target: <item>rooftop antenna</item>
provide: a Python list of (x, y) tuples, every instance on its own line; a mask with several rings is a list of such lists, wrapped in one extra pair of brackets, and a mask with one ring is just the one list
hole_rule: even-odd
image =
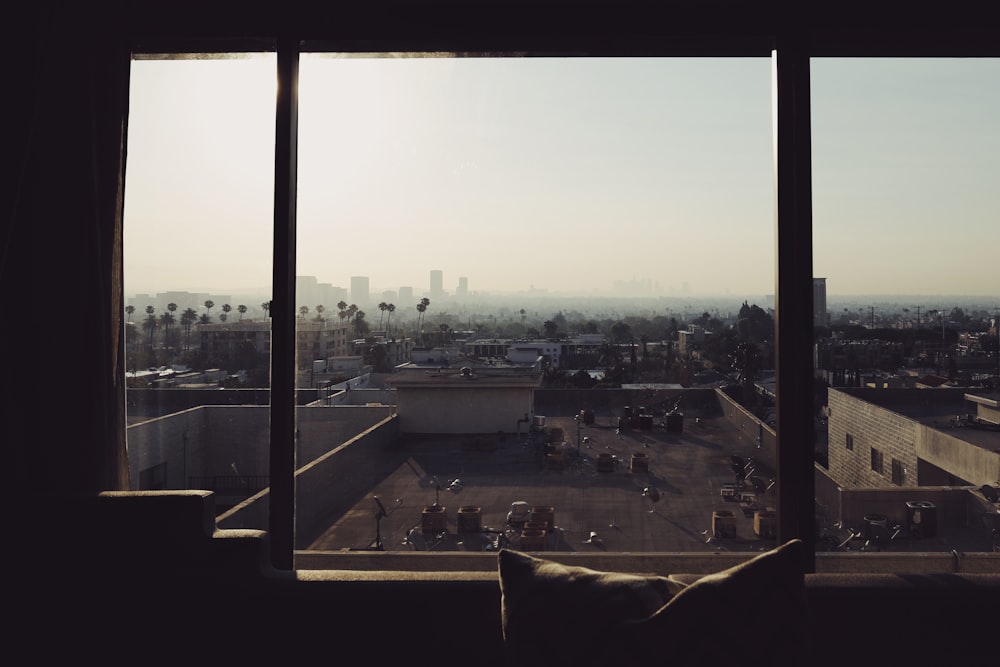
[(373, 499), (378, 509), (375, 516), (376, 526), (376, 536), (372, 546), (370, 548), (373, 550), (384, 551), (384, 549), (380, 529), (380, 523), (381, 519), (388, 516), (388, 513), (384, 505), (378, 496), (374, 494)]

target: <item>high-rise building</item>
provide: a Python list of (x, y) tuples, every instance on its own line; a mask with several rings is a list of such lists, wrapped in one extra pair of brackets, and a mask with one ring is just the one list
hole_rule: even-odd
[(398, 291), (398, 299), (402, 305), (403, 304), (407, 305), (414, 302), (413, 294), (413, 290), (412, 286), (401, 286)]
[(458, 286), (456, 292), (456, 296), (460, 297), (464, 297), (468, 296), (468, 277), (459, 277)]
[(368, 303), (370, 299), (370, 295), (369, 278), (365, 276), (351, 276), (351, 284), (350, 295), (352, 303), (361, 306)]
[(814, 326), (826, 326), (828, 323), (828, 318), (826, 292), (826, 278), (817, 278), (813, 277), (813, 320)]
[(441, 298), (444, 296), (443, 283), (443, 272), (440, 270), (430, 270), (430, 298)]

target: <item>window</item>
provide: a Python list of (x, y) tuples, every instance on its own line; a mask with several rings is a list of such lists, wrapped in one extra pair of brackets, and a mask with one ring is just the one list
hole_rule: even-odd
[[(796, 467), (787, 465), (783, 466), (784, 472), (783, 474), (797, 476), (795, 475), (800, 474), (804, 477), (809, 475), (805, 472), (803, 466)], [(791, 286), (795, 283), (789, 282), (785, 284), (784, 289), (779, 290), (778, 300), (795, 298), (790, 296), (792, 291)], [(803, 282), (803, 276), (798, 274), (794, 273), (797, 269), (791, 269), (791, 273), (785, 271), (784, 275), (779, 274), (779, 282), (783, 280), (792, 280), (786, 276), (791, 275), (795, 277), (796, 282), (800, 283)], [(801, 351), (802, 347), (805, 343), (798, 343), (789, 340), (787, 336), (784, 339), (784, 346), (785, 350), (792, 348)], [(790, 423), (797, 424), (797, 422), (791, 421), (787, 420), (793, 420), (796, 418), (788, 416), (796, 412), (792, 410), (785, 410), (784, 415), (785, 422), (783, 423), (786, 425)], [(302, 307), (297, 304), (290, 304), (292, 305), (284, 304), (288, 307), (286, 312), (280, 317), (286, 317), (288, 312), (296, 312), (296, 307)], [(783, 196), (789, 189), (793, 189), (795, 188), (783, 187), (781, 185), (783, 182), (779, 175), (779, 193)], [(783, 261), (789, 257), (790, 250), (787, 252), (779, 252), (779, 263)], [(310, 310), (307, 314), (315, 313), (315, 306), (321, 304), (306, 304)], [(283, 160), (279, 157), (280, 158), (276, 161), (282, 164), (287, 166), (291, 164), (290, 160)], [(787, 128), (788, 122), (783, 122), (779, 121), (779, 131), (783, 128)], [(309, 354), (314, 354), (317, 348), (311, 347), (306, 350)], [(302, 370), (309, 372), (311, 372), (316, 368), (311, 365)], [(872, 310), (870, 307), (868, 312), (869, 318), (870, 323), (874, 318), (872, 316)], [(799, 204), (803, 199), (803, 195), (799, 193), (795, 195), (797, 196)], [(779, 240), (785, 237), (785, 233), (782, 233), (779, 225)], [(802, 397), (794, 396), (789, 398), (786, 393), (786, 398), (792, 401)], [(373, 319), (374, 311), (373, 311), (368, 314), (367, 319), (371, 320)], [(812, 273), (811, 271), (806, 273), (805, 280), (809, 280), (812, 276), (807, 274)], [(801, 157), (802, 153), (802, 149), (800, 148), (797, 153), (792, 153)], [(279, 137), (277, 142), (280, 147), (284, 140)], [(295, 343), (290, 341), (290, 349), (295, 349)], [(786, 371), (784, 372), (791, 372), (787, 370), (790, 364), (786, 363), (785, 362), (784, 367)], [(276, 248), (276, 254), (280, 254), (282, 250), (281, 248)], [(785, 485), (780, 484), (780, 479), (779, 482), (779, 487), (784, 486), (795, 486), (795, 484)], [(785, 301), (786, 306), (783, 306), (783, 308), (787, 308), (788, 303), (795, 303), (791, 301)], [(317, 342), (317, 345), (319, 345), (319, 349), (323, 350), (322, 343)], [(283, 506), (281, 503), (277, 503), (280, 512)], [(786, 361), (797, 358), (799, 357), (794, 356), (789, 358), (786, 358)], [(292, 524), (286, 519), (285, 521), (286, 527)], [(335, 249), (330, 249), (331, 255), (335, 255)], [(294, 269), (294, 262), (292, 262), (290, 267), (284, 267), (285, 268), (290, 268)], [(779, 217), (781, 216), (780, 212), (782, 208), (779, 201)], [(283, 80), (288, 81), (287, 75), (283, 73), (282, 76), (287, 77)], [(283, 267), (282, 267), (280, 266), (275, 268), (277, 268), (279, 273)], [(294, 276), (288, 276), (289, 280), (294, 280)], [(779, 351), (779, 357), (785, 353), (780, 350)], [(792, 435), (797, 436), (801, 435), (801, 433), (797, 432)], [(798, 331), (801, 336), (803, 329), (800, 328)], [(786, 314), (793, 309), (788, 308), (789, 309), (785, 310)], [(807, 203), (808, 201), (808, 194), (804, 198)], [(828, 271), (822, 271), (822, 273), (833, 273)], [(797, 473), (790, 472), (790, 470), (796, 470)], [(398, 293), (402, 293), (403, 290), (398, 290), (397, 294)], [(860, 375), (854, 375), (860, 380)], [(789, 435), (787, 431), (784, 436), (786, 437)], [(806, 489), (808, 489), (810, 485), (806, 484)], [(805, 495), (808, 495), (809, 491), (805, 491)], [(799, 170), (803, 168), (800, 163)], [(786, 383), (786, 387), (785, 391), (787, 392), (787, 381)], [(281, 227), (281, 223), (279, 221), (279, 228)], [(382, 312), (380, 309), (379, 313), (381, 316)], [(879, 466), (881, 469), (881, 462), (879, 462)], [(304, 190), (308, 191), (308, 189), (304, 187)], [(151, 328), (151, 333), (155, 330)], [(802, 503), (797, 503), (797, 505), (802, 505)], [(805, 522), (801, 522), (804, 527)], [(304, 175), (303, 176), (305, 178), (309, 178)], [(788, 185), (787, 181), (784, 185)], [(804, 336), (801, 338), (809, 338)], [(803, 301), (803, 305), (809, 305), (805, 304)], [(288, 430), (291, 432), (292, 428)], [(292, 456), (290, 455), (286, 454), (286, 456)], [(280, 446), (278, 449), (281, 450)], [(294, 363), (294, 360), (291, 361)], [(873, 464), (874, 466), (874, 459)]]
[(871, 470), (879, 474), (883, 474), (883, 452), (873, 447), (870, 451), (871, 459)]
[[(123, 230), (128, 441), (132, 477), (141, 489), (206, 489), (214, 491), (220, 511), (245, 500), (268, 484), (267, 444), (270, 328), (269, 314), (273, 228), (274, 101), (274, 54), (204, 59), (136, 59), (132, 62)], [(233, 404), (246, 407), (234, 418)], [(257, 451), (246, 443), (259, 443)]]
[(854, 439), (852, 434), (848, 433), (845, 436), (845, 445), (847, 449), (853, 451), (854, 447)]
[(905, 469), (901, 461), (894, 458), (891, 461), (891, 467), (892, 483), (898, 486), (902, 486), (906, 483), (905, 474)]

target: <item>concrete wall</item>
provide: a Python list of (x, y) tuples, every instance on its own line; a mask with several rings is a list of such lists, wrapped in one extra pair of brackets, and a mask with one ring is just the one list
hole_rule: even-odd
[[(715, 395), (722, 408), (725, 417), (739, 432), (740, 444), (745, 445), (746, 457), (752, 456), (759, 464), (763, 464), (763, 469), (769, 469), (771, 475), (777, 468), (777, 440), (775, 430), (763, 423), (749, 411), (720, 389), (714, 389)], [(812, 443), (806, 443), (805, 446), (812, 447)]]
[(907, 502), (914, 501), (926, 501), (934, 505), (937, 539), (946, 538), (950, 535), (970, 526), (970, 502), (971, 496), (968, 488), (960, 487), (920, 487), (922, 488), (841, 489), (841, 519), (845, 527), (863, 529), (865, 516), (871, 514), (880, 514), (887, 517), (889, 526), (897, 524), (905, 526), (908, 517)]
[[(389, 451), (399, 436), (399, 418), (391, 414), (298, 469), (296, 473), (296, 536), (297, 548), (302, 548), (315, 540), (320, 529), (330, 524), (332, 518), (344, 514), (380, 480), (387, 476), (399, 465), (400, 453)], [(266, 529), (268, 525), (269, 491), (265, 490), (217, 517), (217, 526), (223, 529)], [(323, 424), (317, 419), (313, 426)]]
[[(944, 432), (920, 425), (916, 433), (915, 449), (917, 457), (973, 485), (994, 484), (1000, 479), (1000, 452), (988, 450), (952, 436), (948, 432)], [(1000, 434), (996, 440), (1000, 444)]]
[(718, 411), (718, 405), (713, 389), (680, 389), (672, 390), (628, 389), (537, 389), (535, 393), (535, 413), (541, 415), (549, 414), (558, 415), (573, 414), (585, 409), (594, 411), (597, 422), (603, 424), (614, 425), (626, 406), (633, 408), (644, 406), (660, 411), (671, 407), (683, 395), (678, 409), (682, 413), (686, 410), (698, 412)]
[(397, 387), (401, 432), (413, 434), (494, 434), (500, 431), (507, 433), (517, 433), (519, 420), (534, 413), (531, 388), (492, 387), (480, 386), (473, 392), (461, 387), (422, 387)]
[[(131, 485), (133, 490), (139, 490), (140, 471), (163, 465), (167, 475), (163, 488), (174, 489), (189, 488), (190, 478), (235, 475), (268, 477), (269, 472), (270, 415), (268, 406), (235, 406), (206, 406), (186, 410), (129, 427), (127, 432)], [(325, 454), (391, 415), (393, 407), (338, 406), (334, 407), (300, 407), (296, 409), (297, 431), (297, 464), (301, 466)]]

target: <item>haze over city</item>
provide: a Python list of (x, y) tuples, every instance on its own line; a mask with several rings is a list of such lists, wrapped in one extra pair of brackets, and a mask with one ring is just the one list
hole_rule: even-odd
[[(750, 297), (774, 292), (774, 214), (770, 61), (766, 59), (610, 59), (338, 58), (305, 55), (301, 67), (299, 144), (297, 273), (345, 288), (356, 275), (370, 276), (372, 293), (412, 286), (417, 295), (428, 289), (428, 269), (441, 269), (449, 293), (464, 275), (471, 293), (585, 296)], [(830, 297), (929, 299), (957, 295), (996, 301), (1000, 156), (1000, 63), (997, 59), (941, 60), (817, 60), (813, 62), (814, 275), (827, 277)], [(133, 62), (124, 230), (126, 293), (178, 290), (266, 294), (271, 278), (274, 57), (233, 60)]]

